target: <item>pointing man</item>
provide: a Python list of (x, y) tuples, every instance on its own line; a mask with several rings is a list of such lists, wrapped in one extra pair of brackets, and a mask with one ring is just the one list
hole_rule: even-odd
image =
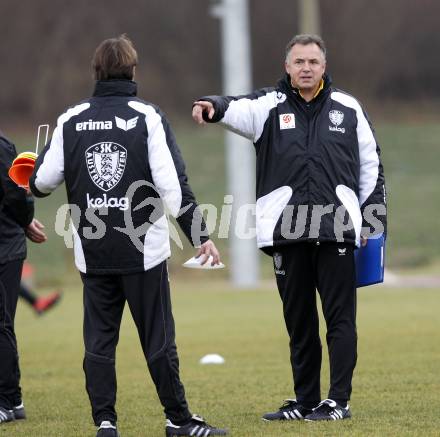
[[(366, 220), (372, 213), (378, 226), (373, 231), (386, 232), (384, 178), (379, 149), (370, 124), (358, 101), (347, 93), (332, 87), (330, 78), (326, 73), (326, 50), (322, 38), (312, 35), (297, 35), (287, 45), (285, 63), (286, 74), (276, 87), (262, 89), (247, 95), (234, 97), (206, 96), (193, 103), (193, 118), (197, 123), (217, 122), (253, 141), (257, 155), (256, 174), (257, 203), (256, 214), (258, 247), (273, 257), (276, 279), (283, 306), (285, 322), (290, 338), (290, 349), (296, 399), (288, 399), (277, 412), (264, 414), (264, 420), (336, 420), (349, 418), (351, 414), (348, 403), (352, 388), (352, 377), (357, 358), (356, 305), (354, 250), (360, 244), (361, 234), (367, 236), (372, 222)], [(315, 289), (319, 292), (327, 328), (327, 340), (330, 362), (330, 387), (327, 399), (321, 401), (320, 383), (321, 351)]]

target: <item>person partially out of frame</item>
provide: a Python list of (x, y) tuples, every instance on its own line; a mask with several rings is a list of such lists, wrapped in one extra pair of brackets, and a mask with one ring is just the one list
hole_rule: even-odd
[(44, 227), (34, 216), (34, 200), (24, 189), (16, 185), (8, 176), (8, 171), (17, 155), (15, 147), (0, 131), (0, 425), (7, 422), (26, 419), (26, 414), (20, 382), (21, 376), (17, 343), (15, 331), (15, 317), (20, 288), (20, 283), (24, 261), (27, 254), (26, 237), (36, 243), (44, 243), (47, 238), (44, 232)]

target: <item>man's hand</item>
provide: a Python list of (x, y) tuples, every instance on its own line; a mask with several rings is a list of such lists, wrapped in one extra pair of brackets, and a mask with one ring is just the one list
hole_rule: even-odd
[(33, 219), (31, 223), (28, 226), (25, 231), (26, 236), (32, 241), (35, 243), (41, 243), (46, 242), (47, 238), (46, 234), (42, 231), (44, 229), (44, 225), (37, 220), (38, 219)]
[(361, 237), (361, 247), (365, 247), (367, 244), (368, 243), (368, 239), (363, 237)]
[(211, 263), (212, 267), (213, 266), (220, 263), (220, 256), (219, 252), (214, 244), (211, 240), (209, 240), (204, 243), (201, 246), (198, 250), (196, 256), (194, 257), (198, 258), (201, 256), (203, 256), (201, 260), (201, 265), (203, 265), (208, 261), (208, 257), (212, 255), (213, 259)]
[(192, 112), (192, 116), (195, 121), (200, 124), (202, 124), (206, 123), (203, 118), (203, 112), (207, 113), (209, 119), (210, 119), (214, 116), (215, 110), (212, 103), (207, 101), (195, 101), (194, 104)]

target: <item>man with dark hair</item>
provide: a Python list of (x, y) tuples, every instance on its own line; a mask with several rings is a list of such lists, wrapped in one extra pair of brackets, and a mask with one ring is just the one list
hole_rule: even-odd
[(132, 80), (134, 75), (134, 70), (138, 62), (138, 55), (130, 39), (125, 34), (118, 37), (105, 40), (96, 48), (92, 61), (92, 68), (95, 74), (95, 79), (99, 81), (101, 80), (122, 79)]
[[(357, 358), (356, 297), (354, 248), (366, 243), (372, 223), (367, 220), (373, 211), (377, 214), (375, 232), (385, 232), (386, 218), (384, 177), (379, 148), (367, 117), (357, 100), (341, 90), (331, 87), (331, 79), (326, 73), (326, 52), (323, 40), (316, 35), (297, 35), (286, 45), (285, 76), (275, 88), (265, 88), (243, 96), (234, 97), (206, 96), (193, 103), (193, 118), (197, 123), (216, 122), (254, 141), (257, 157), (257, 191), (256, 214), (258, 247), (273, 257), (275, 274), (283, 306), (285, 321), (290, 339), (290, 349), (296, 399), (288, 399), (277, 412), (264, 414), (264, 420), (337, 420), (351, 417), (348, 401), (352, 390), (352, 378)], [(328, 398), (321, 402), (320, 386), (321, 350), (316, 302), (316, 288), (320, 296), (327, 327), (327, 340), (330, 362), (330, 387)]]
[(2, 423), (26, 418), (20, 384), (20, 373), (17, 344), (14, 326), (14, 322), (20, 285), (23, 262), (26, 257), (26, 235), (32, 242), (41, 243), (46, 240), (42, 224), (33, 218), (34, 212), (34, 206), (32, 197), (28, 196), (23, 188), (18, 187), (8, 176), (8, 171), (13, 161), (17, 155), (15, 146), (0, 133), (0, 424)]
[(219, 253), (209, 237), (186, 176), (184, 162), (166, 117), (158, 107), (136, 97), (137, 86), (133, 79), (138, 56), (130, 40), (124, 36), (103, 41), (96, 50), (92, 63), (97, 81), (93, 97), (69, 109), (60, 116), (51, 140), (39, 157), (29, 185), (37, 197), (47, 196), (64, 181), (71, 210), (74, 232), (75, 260), (84, 285), (84, 333), (85, 351), (84, 366), (86, 384), (98, 437), (117, 437), (115, 353), (124, 306), (127, 302), (136, 325), (145, 357), (167, 419), (166, 436), (225, 435), (226, 431), (208, 425), (201, 417), (190, 414), (179, 374), (179, 364), (175, 341), (175, 328), (171, 308), (167, 263), (170, 252), (168, 224), (163, 204), (175, 218), (192, 244), (199, 247), (197, 255), (214, 265), (220, 262)]

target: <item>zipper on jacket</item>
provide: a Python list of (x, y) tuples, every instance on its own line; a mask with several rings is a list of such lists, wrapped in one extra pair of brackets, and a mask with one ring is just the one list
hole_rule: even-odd
[(308, 206), (307, 214), (306, 229), (308, 223), (308, 229), (309, 235), (307, 236), (307, 240), (311, 240), (310, 233), (311, 233), (312, 215), (311, 187), (311, 165), (310, 142), (311, 135), (310, 131), (311, 121), (311, 116), (310, 111), (312, 110), (310, 103), (304, 102), (304, 110), (307, 120), (307, 128), (306, 151), (306, 161), (308, 176), (307, 186)]

